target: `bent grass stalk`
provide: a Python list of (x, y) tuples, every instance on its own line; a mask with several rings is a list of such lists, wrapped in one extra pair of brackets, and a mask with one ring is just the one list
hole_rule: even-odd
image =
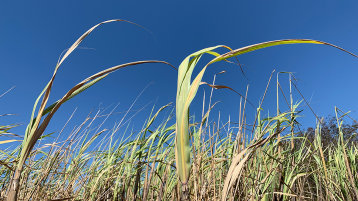
[[(188, 199), (188, 195), (187, 183), (189, 179), (191, 166), (190, 159), (190, 151), (191, 149), (189, 141), (189, 108), (191, 103), (196, 95), (198, 88), (202, 83), (202, 79), (207, 67), (211, 64), (231, 58), (243, 54), (268, 47), (287, 44), (295, 44), (304, 43), (319, 44), (331, 46), (348, 53), (358, 58), (358, 56), (339, 47), (332, 44), (320, 41), (308, 39), (285, 39), (283, 40), (269, 41), (248, 46), (233, 50), (226, 46), (222, 45), (206, 48), (196, 52), (186, 57), (180, 65), (179, 67), (177, 88), (176, 107), (176, 147), (175, 149), (178, 175), (182, 185), (184, 199)], [(216, 56), (207, 64), (206, 64), (191, 83), (191, 79), (193, 71), (200, 59), (206, 53)], [(229, 49), (230, 51), (221, 55), (213, 50), (223, 47)], [(227, 197), (223, 194), (223, 200)], [(228, 175), (227, 179), (232, 176)], [(230, 187), (226, 185), (224, 188)], [(253, 146), (252, 149), (256, 149)]]
[[(22, 143), (21, 151), (19, 155), (19, 160), (13, 177), (10, 183), (7, 198), (8, 201), (16, 201), (17, 197), (22, 170), (25, 162), (34, 146), (45, 130), (52, 118), (55, 113), (61, 105), (73, 97), (77, 95), (105, 77), (111, 73), (121, 68), (140, 64), (151, 63), (163, 63), (174, 67), (168, 63), (163, 61), (157, 61), (153, 60), (133, 62), (115, 66), (102, 71), (89, 77), (76, 85), (71, 89), (58, 101), (47, 108), (46, 107), (50, 94), (52, 86), (58, 70), (61, 65), (64, 61), (78, 46), (90, 33), (100, 25), (112, 22), (121, 21), (126, 22), (137, 25), (129, 21), (118, 19), (101, 22), (91, 28), (86, 32), (66, 51), (64, 55), (59, 61), (56, 66), (52, 77), (46, 86), (40, 94), (36, 100), (33, 109), (29, 125), (28, 125), (26, 130), (25, 137)], [(33, 118), (38, 103), (42, 96), (43, 97), (36, 118)], [(47, 114), (46, 118), (41, 123), (42, 117)]]

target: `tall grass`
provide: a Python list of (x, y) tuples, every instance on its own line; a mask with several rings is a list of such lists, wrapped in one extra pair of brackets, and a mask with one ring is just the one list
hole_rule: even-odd
[[(154, 129), (152, 125), (160, 112), (169, 106), (164, 106), (149, 116), (140, 132), (135, 135), (131, 133), (127, 139), (119, 139), (117, 128), (111, 131), (103, 130), (94, 132), (88, 129), (98, 117), (89, 117), (75, 130), (70, 134), (67, 140), (44, 145), (33, 150), (54, 115), (61, 105), (118, 69), (129, 66), (148, 63), (159, 63), (170, 64), (163, 61), (140, 61), (114, 66), (91, 76), (74, 86), (60, 99), (51, 105), (47, 104), (57, 71), (63, 62), (94, 29), (103, 24), (120, 20), (109, 20), (96, 25), (83, 34), (65, 53), (56, 66), (53, 76), (36, 100), (21, 146), (13, 150), (2, 150), (1, 155), (2, 197), (8, 201), (21, 200), (145, 200), (219, 200), (262, 200), (313, 199), (317, 200), (335, 199), (342, 200), (358, 198), (356, 171), (356, 145), (349, 146), (341, 139), (338, 147), (322, 148), (320, 144), (319, 124), (315, 141), (307, 147), (305, 138), (300, 139), (294, 136), (298, 104), (293, 104), (292, 94), (289, 110), (282, 113), (277, 107), (277, 116), (262, 118), (260, 104), (250, 133), (246, 133), (245, 113), (246, 97), (242, 97), (244, 101), (238, 131), (231, 127), (229, 123), (208, 123), (212, 105), (199, 122), (190, 123), (189, 107), (195, 97), (207, 67), (215, 62), (224, 61), (242, 54), (267, 47), (286, 44), (308, 43), (329, 45), (356, 56), (342, 48), (320, 41), (304, 39), (295, 39), (271, 41), (257, 44), (233, 50), (226, 46), (218, 46), (204, 49), (194, 53), (185, 58), (178, 68), (178, 78), (175, 119), (175, 125), (170, 125), (171, 115)], [(210, 54), (215, 57), (202, 68), (198, 75), (192, 81), (191, 77), (194, 69), (204, 54)], [(222, 47), (228, 49), (227, 53), (221, 55), (214, 51)], [(94, 149), (88, 149), (100, 137), (102, 142)], [(207, 84), (214, 88), (232, 88), (224, 86)], [(337, 116), (337, 125), (341, 124), (341, 119)]]
[[(214, 63), (228, 59), (243, 54), (264, 48), (280, 45), (306, 43), (328, 45), (348, 53), (356, 57), (357, 56), (337, 46), (325, 42), (307, 39), (287, 39), (285, 40), (279, 40), (260, 43), (233, 50), (226, 46), (217, 46), (203, 49), (192, 54), (185, 58), (183, 62), (179, 66), (177, 91), (176, 106), (176, 162), (178, 171), (178, 175), (183, 186), (183, 196), (187, 197), (188, 190), (187, 187), (187, 182), (189, 178), (191, 164), (190, 163), (190, 158), (189, 129), (189, 108), (191, 103), (195, 97), (199, 86), (202, 84), (202, 78), (208, 66)], [(210, 54), (216, 56), (207, 64), (206, 64), (192, 82), (191, 81), (192, 72), (200, 59), (205, 54)], [(230, 171), (227, 179), (225, 183), (225, 187), (227, 190), (232, 185), (228, 183), (232, 174), (240, 172), (240, 168), (233, 172), (234, 170)], [(231, 51), (221, 55), (213, 51), (221, 47), (225, 47)], [(258, 147), (256, 146), (262, 144), (260, 142), (239, 154), (243, 156), (248, 152), (250, 152)], [(239, 157), (237, 160), (241, 163), (245, 161)], [(279, 126), (278, 124), (277, 131), (280, 130)], [(225, 199), (224, 195), (223, 199)]]
[[(259, 119), (252, 134), (258, 138), (265, 136), (275, 136), (278, 120), (282, 128), (287, 128), (282, 132), (280, 143), (273, 137), (251, 142), (251, 126), (232, 127), (232, 122), (218, 122), (210, 120), (207, 126), (203, 126), (201, 131), (203, 136), (193, 147), (191, 156), (192, 162), (191, 176), (187, 182), (190, 200), (220, 200), (225, 193), (226, 200), (271, 200), (278, 198), (285, 200), (355, 200), (356, 183), (351, 183), (348, 166), (356, 182), (357, 168), (357, 144), (347, 145), (347, 141), (341, 142), (337, 146), (321, 147), (319, 123), (314, 141), (309, 141), (304, 137), (294, 137), (295, 149), (291, 149), (291, 134), (288, 129), (291, 125), (292, 114), (289, 110), (277, 116)], [(97, 128), (105, 118), (97, 113), (90, 115), (69, 134), (68, 138), (62, 141), (53, 142), (49, 139), (39, 144), (31, 153), (24, 168), (17, 200), (179, 200), (182, 192), (181, 184), (176, 175), (175, 154), (175, 126), (171, 123), (172, 115), (162, 121), (156, 118), (158, 113), (171, 108), (165, 107), (153, 111), (138, 133), (132, 133), (123, 124), (121, 129), (117, 129), (119, 125), (107, 130)], [(17, 150), (3, 150), (0, 156), (2, 162), (10, 167), (1, 166), (1, 195), (4, 199), (7, 186), (11, 179)], [(200, 128), (200, 124), (191, 124), (190, 137), (193, 141)], [(225, 190), (225, 179), (230, 172), (237, 172), (230, 177), (229, 189)], [(249, 148), (254, 146), (259, 147), (254, 150)], [(278, 192), (277, 187), (284, 183)], [(242, 155), (244, 150), (251, 150)], [(337, 116), (340, 125), (342, 120)], [(297, 111), (293, 111), (295, 119)], [(278, 151), (279, 145), (281, 149), (280, 155)], [(155, 121), (158, 126), (153, 126)]]

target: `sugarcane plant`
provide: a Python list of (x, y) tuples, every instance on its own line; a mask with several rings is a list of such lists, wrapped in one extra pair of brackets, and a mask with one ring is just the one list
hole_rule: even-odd
[[(208, 66), (214, 63), (228, 59), (243, 54), (264, 48), (274, 46), (288, 44), (295, 44), (304, 43), (319, 44), (331, 46), (348, 53), (358, 58), (358, 56), (339, 47), (332, 44), (316, 40), (306, 39), (285, 39), (283, 40), (278, 40), (265, 42), (252, 45), (233, 50), (229, 47), (222, 45), (206, 48), (189, 55), (183, 60), (178, 69), (177, 91), (176, 98), (176, 149), (175, 147), (177, 173), (182, 186), (182, 193), (183, 199), (189, 199), (189, 188), (188, 183), (190, 175), (191, 166), (190, 155), (191, 150), (189, 132), (189, 107), (195, 96), (200, 85), (203, 84), (202, 79), (205, 72)], [(195, 78), (191, 82), (193, 71), (200, 59), (205, 54), (209, 54), (214, 56), (214, 58), (204, 66)], [(220, 54), (214, 51), (219, 48), (229, 49), (230, 51), (224, 54)], [(255, 142), (254, 146), (250, 146), (250, 150), (258, 146), (263, 144)], [(212, 84), (211, 87), (216, 88)], [(226, 178), (229, 179), (230, 175)]]
[[(53, 116), (62, 104), (84, 91), (113, 72), (119, 69), (130, 66), (149, 63), (163, 63), (169, 65), (174, 68), (175, 67), (166, 62), (153, 60), (138, 61), (127, 63), (108, 68), (89, 77), (80, 82), (72, 88), (60, 99), (51, 105), (46, 107), (57, 72), (63, 62), (93, 30), (103, 24), (120, 21), (129, 23), (140, 26), (132, 22), (120, 19), (115, 19), (102, 22), (94, 26), (87, 31), (72, 44), (60, 59), (56, 65), (53, 75), (48, 83), (37, 98), (34, 105), (29, 123), (27, 126), (24, 139), (21, 145), (21, 150), (18, 155), (18, 160), (15, 171), (9, 185), (7, 195), (7, 201), (16, 201), (18, 196), (19, 186), (23, 167), (33, 148), (44, 132), (51, 120)], [(41, 97), (43, 97), (35, 118), (34, 115)]]
[[(176, 128), (175, 147), (176, 169), (179, 180), (182, 187), (182, 199), (190, 199), (190, 194), (188, 182), (190, 177), (191, 165), (190, 157), (191, 149), (189, 135), (189, 107), (195, 96), (200, 85), (203, 84), (202, 79), (207, 67), (211, 64), (231, 58), (246, 53), (256, 50), (272, 46), (287, 44), (305, 43), (320, 44), (328, 45), (339, 49), (357, 57), (357, 56), (337, 46), (328, 43), (315, 40), (305, 39), (289, 39), (283, 40), (271, 41), (257, 44), (233, 50), (227, 46), (221, 45), (204, 49), (194, 53), (185, 58), (179, 67), (178, 72), (176, 103)], [(12, 172), (12, 177), (8, 186), (6, 201), (16, 201), (18, 198), (20, 180), (25, 163), (31, 154), (36, 142), (40, 139), (51, 120), (62, 104), (79, 94), (107, 76), (111, 73), (122, 68), (135, 65), (149, 63), (160, 63), (168, 65), (175, 68), (167, 62), (154, 60), (139, 61), (118, 65), (99, 72), (87, 78), (80, 82), (72, 88), (60, 99), (51, 105), (47, 106), (53, 84), (58, 70), (62, 64), (66, 59), (91, 32), (99, 26), (111, 22), (122, 21), (135, 24), (124, 20), (116, 19), (102, 22), (92, 27), (81, 36), (75, 42), (64, 54), (57, 63), (53, 74), (50, 80), (37, 98), (34, 105), (29, 123), (26, 129), (24, 139), (21, 144), (16, 161), (16, 166)], [(250, 155), (245, 153), (251, 153), (256, 148), (261, 146), (277, 134), (276, 133), (264, 139), (258, 139), (245, 149), (239, 155), (234, 158), (225, 181), (223, 192), (223, 200), (232, 186), (235, 179), (233, 175), (239, 172), (242, 165)], [(210, 54), (215, 57), (202, 68), (198, 75), (191, 81), (193, 71), (200, 59), (205, 54)], [(225, 48), (229, 50), (226, 54), (220, 54), (214, 51), (219, 48)], [(215, 88), (226, 88), (222, 86), (208, 85)], [(136, 182), (136, 186), (139, 186), (140, 176)], [(140, 175), (140, 167), (138, 167), (138, 175)]]

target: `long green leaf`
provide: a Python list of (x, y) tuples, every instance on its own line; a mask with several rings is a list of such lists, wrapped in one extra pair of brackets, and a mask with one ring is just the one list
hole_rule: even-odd
[(195, 95), (200, 82), (198, 84), (195, 80), (193, 84), (190, 83), (193, 70), (203, 54), (207, 53), (215, 56), (220, 55), (212, 50), (222, 47), (226, 46), (221, 46), (210, 47), (196, 52), (186, 57), (180, 65), (178, 71), (177, 95), (176, 100), (176, 147), (175, 149), (176, 153), (176, 157), (177, 171), (181, 182), (184, 184), (188, 181), (190, 169), (190, 156), (189, 133), (189, 106)]

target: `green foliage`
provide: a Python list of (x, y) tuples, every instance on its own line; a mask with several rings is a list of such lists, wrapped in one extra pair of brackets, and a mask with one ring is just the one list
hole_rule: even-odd
[[(168, 62), (152, 60), (131, 62), (108, 68), (85, 79), (73, 87), (59, 100), (48, 107), (48, 102), (56, 74), (63, 62), (94, 29), (103, 24), (122, 20), (110, 20), (95, 25), (81, 36), (65, 53), (56, 66), (52, 77), (35, 101), (31, 117), (20, 146), (14, 149), (0, 150), (1, 198), (9, 201), (22, 200), (176, 200), (184, 199), (201, 200), (288, 200), (296, 199), (329, 200), (358, 200), (357, 177), (357, 143), (346, 144), (349, 139), (344, 137), (344, 128), (341, 116), (336, 111), (337, 129), (334, 131), (338, 137), (336, 143), (329, 147), (322, 146), (322, 133), (321, 124), (317, 125), (314, 139), (306, 136), (299, 136), (296, 132), (298, 104), (293, 104), (290, 78), (290, 100), (289, 111), (281, 112), (277, 101), (277, 116), (263, 118), (261, 104), (257, 109), (256, 118), (251, 129), (253, 133), (247, 133), (245, 109), (239, 115), (241, 119), (238, 130), (229, 126), (230, 122), (223, 124), (220, 120), (217, 124), (209, 121), (209, 113), (214, 105), (210, 105), (200, 121), (189, 124), (189, 107), (202, 83), (214, 88), (231, 88), (226, 86), (203, 83), (202, 78), (208, 66), (219, 61), (227, 61), (233, 57), (263, 48), (279, 45), (303, 43), (323, 44), (337, 48), (350, 54), (355, 55), (337, 46), (324, 42), (307, 39), (290, 39), (264, 42), (233, 50), (226, 46), (217, 46), (204, 49), (190, 55), (179, 65), (176, 101), (175, 124), (170, 126), (170, 116), (156, 127), (152, 126), (159, 114), (170, 105), (162, 106), (156, 113), (151, 113), (141, 130), (137, 133), (130, 133), (129, 138), (123, 139), (127, 134), (126, 130), (119, 133), (118, 129), (92, 132), (84, 128), (87, 123), (88, 128), (98, 116), (93, 117), (91, 121), (85, 120), (81, 126), (70, 134), (68, 139), (63, 142), (55, 142), (36, 147), (38, 141), (49, 137), (43, 133), (61, 105), (115, 71), (128, 66), (149, 63), (163, 63), (171, 66)], [(210, 54), (215, 57), (202, 68), (192, 81), (192, 73), (203, 54)], [(8, 134), (13, 125), (0, 126), (0, 134)], [(228, 48), (229, 52), (221, 55), (213, 51), (221, 47)], [(13, 139), (0, 141), (1, 144), (18, 141)], [(217, 128), (226, 127), (225, 132)], [(190, 139), (194, 140), (191, 147)], [(247, 99), (243, 102), (245, 107)]]
[[(203, 136), (192, 151), (191, 158), (193, 163), (188, 184), (191, 190), (190, 194), (191, 200), (220, 200), (223, 194), (225, 180), (231, 171), (235, 177), (231, 177), (231, 187), (225, 192), (228, 200), (271, 200), (278, 196), (285, 200), (330, 200), (334, 198), (338, 200), (354, 200), (355, 196), (356, 184), (351, 182), (351, 175), (356, 182), (358, 145), (354, 142), (347, 146), (348, 138), (337, 144), (333, 142), (326, 147), (322, 147), (321, 135), (322, 127), (318, 125), (315, 132), (315, 138), (310, 142), (306, 136), (294, 137), (295, 147), (292, 151), (290, 143), (291, 135), (287, 129), (281, 132), (281, 143), (274, 139), (279, 120), (281, 128), (288, 128), (291, 124), (290, 120), (291, 112), (286, 112), (274, 117), (260, 118), (254, 133), (258, 140), (244, 142), (244, 138), (248, 139), (252, 133), (243, 134), (241, 139), (237, 139), (237, 133), (240, 129), (221, 122), (217, 125), (211, 121), (207, 126), (199, 124), (191, 125), (194, 136), (198, 134), (200, 127)], [(135, 134), (128, 135), (125, 127), (120, 130), (104, 130), (97, 132), (93, 129), (87, 129), (91, 125), (101, 124), (101, 118), (94, 116), (91, 121), (85, 120), (78, 130), (74, 130), (65, 141), (48, 144), (43, 144), (35, 149), (23, 171), (23, 178), (20, 184), (19, 200), (53, 200), (57, 199), (84, 200), (126, 200), (130, 199), (157, 200), (178, 200), (181, 192), (180, 183), (176, 175), (175, 154), (175, 126), (171, 124), (171, 117), (166, 118), (163, 122), (158, 122), (157, 115), (169, 107), (165, 106), (150, 115), (140, 131)], [(18, 149), (1, 151), (0, 158), (2, 165), (0, 170), (2, 177), (0, 181), (2, 196), (6, 190), (6, 185), (10, 180), (14, 166), (15, 154)], [(280, 176), (282, 175), (283, 185), (280, 191), (275, 188), (282, 182)], [(212, 129), (218, 126), (223, 128), (212, 133)], [(273, 136), (264, 139), (258, 136)], [(237, 157), (244, 152), (243, 158)], [(281, 153), (277, 152), (280, 145)], [(52, 140), (45, 137), (45, 141)], [(124, 139), (120, 136), (129, 136)], [(237, 159), (237, 165), (233, 165)]]

